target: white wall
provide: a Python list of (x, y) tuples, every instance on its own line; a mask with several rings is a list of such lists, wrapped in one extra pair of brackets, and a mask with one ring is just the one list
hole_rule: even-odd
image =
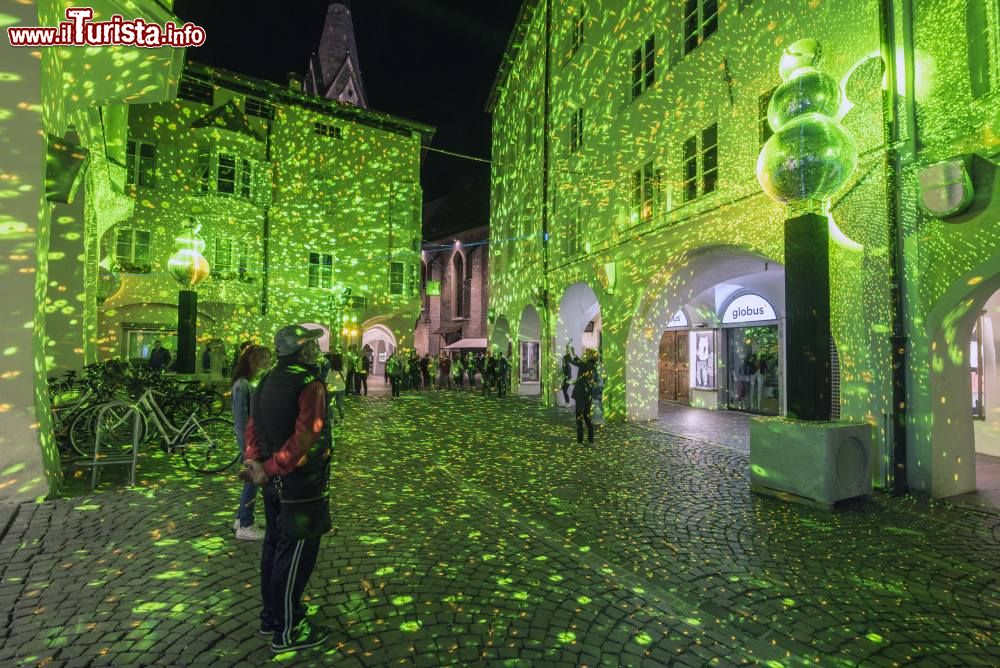
[(985, 388), (985, 420), (974, 420), (975, 448), (977, 453), (1000, 457), (1000, 370), (997, 366), (998, 357), (1000, 357), (1000, 292), (996, 292), (989, 300), (984, 309), (986, 313), (983, 318), (983, 359), (980, 365), (984, 372)]

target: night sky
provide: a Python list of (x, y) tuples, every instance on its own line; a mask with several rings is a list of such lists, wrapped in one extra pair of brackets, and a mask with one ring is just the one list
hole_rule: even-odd
[[(437, 128), (433, 147), (490, 158), (490, 117), (483, 110), (522, 0), (352, 0), (351, 4), (361, 68), (370, 108), (426, 123)], [(174, 13), (182, 19), (205, 27), (208, 39), (204, 47), (188, 49), (188, 58), (284, 84), (287, 72), (305, 73), (310, 54), (318, 45), (329, 0), (287, 0), (279, 2), (176, 0)], [(422, 177), (425, 202), (445, 194), (462, 178), (471, 174), (488, 174), (488, 165), (431, 153), (425, 153)]]

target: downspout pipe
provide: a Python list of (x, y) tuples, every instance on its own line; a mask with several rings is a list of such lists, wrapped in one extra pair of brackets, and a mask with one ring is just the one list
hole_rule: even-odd
[[(887, 68), (887, 97), (884, 115), (886, 124), (887, 154), (887, 210), (890, 229), (889, 243), (892, 277), (890, 286), (892, 314), (892, 425), (891, 464), (892, 470), (891, 493), (896, 496), (907, 494), (907, 429), (909, 418), (907, 378), (910, 338), (908, 327), (905, 273), (905, 205), (903, 198), (905, 172), (916, 160), (919, 149), (915, 99), (913, 0), (880, 0), (881, 49)], [(899, 94), (900, 73), (902, 77), (904, 95)], [(902, 64), (898, 55), (902, 51)]]
[[(549, 258), (550, 220), (551, 212), (549, 207), (550, 167), (550, 155), (551, 92), (550, 88), (551, 74), (551, 44), (552, 0), (545, 0), (545, 14), (544, 41), (545, 55), (544, 59), (543, 124), (542, 207), (542, 227), (543, 305), (546, 348), (551, 348), (553, 341), (550, 308), (551, 299), (550, 294), (549, 272), (550, 256)], [(545, 351), (545, 355), (554, 355), (554, 352)], [(545, 392), (545, 397), (548, 404), (549, 393)], [(547, 364), (542, 364), (543, 369), (549, 368)], [(549, 389), (554, 391), (554, 387)]]

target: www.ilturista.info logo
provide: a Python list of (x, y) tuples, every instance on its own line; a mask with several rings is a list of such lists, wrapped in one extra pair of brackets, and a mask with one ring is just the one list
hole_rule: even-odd
[(72, 7), (65, 10), (67, 20), (60, 22), (57, 27), (7, 27), (10, 44), (17, 47), (66, 46), (100, 46), (104, 45), (133, 46), (148, 48), (202, 46), (206, 40), (206, 31), (201, 27), (189, 22), (180, 27), (170, 21), (161, 26), (154, 23), (148, 23), (141, 18), (126, 20), (120, 15), (113, 15), (109, 21), (92, 21), (94, 10), (88, 7)]

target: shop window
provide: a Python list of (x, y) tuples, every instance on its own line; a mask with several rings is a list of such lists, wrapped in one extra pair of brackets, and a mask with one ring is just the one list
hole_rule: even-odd
[(691, 201), (716, 190), (718, 185), (719, 170), (718, 149), (718, 124), (713, 124), (697, 135), (690, 137), (685, 141), (683, 149), (683, 173), (684, 181), (683, 185), (684, 201)]
[(332, 288), (332, 255), (324, 253), (310, 252), (308, 258), (309, 262), (308, 271), (308, 287), (313, 288), (328, 289)]
[(693, 51), (703, 42), (718, 30), (718, 16), (719, 4), (718, 0), (685, 0), (684, 19), (684, 55)]
[(640, 168), (632, 173), (631, 182), (631, 223), (635, 224), (649, 220), (653, 218), (656, 184), (656, 177), (654, 172), (653, 161), (649, 161)]
[(389, 289), (390, 295), (404, 295), (405, 271), (404, 262), (391, 262), (389, 274)]
[(133, 273), (148, 273), (150, 269), (150, 249), (151, 233), (147, 230), (143, 230), (131, 228), (119, 228), (116, 233), (115, 255), (117, 267), (123, 271)]
[(584, 135), (584, 110), (582, 106), (572, 112), (570, 127), (570, 152), (575, 153), (581, 148)]
[(151, 187), (156, 187), (156, 145), (149, 142), (129, 139), (127, 143), (126, 160), (127, 175), (126, 180), (129, 185)]
[(190, 77), (186, 75), (182, 77), (178, 90), (178, 98), (208, 105), (212, 105), (214, 100), (214, 86), (208, 83)]
[(655, 83), (655, 34), (650, 34), (642, 45), (632, 52), (631, 61), (631, 99), (635, 100)]

